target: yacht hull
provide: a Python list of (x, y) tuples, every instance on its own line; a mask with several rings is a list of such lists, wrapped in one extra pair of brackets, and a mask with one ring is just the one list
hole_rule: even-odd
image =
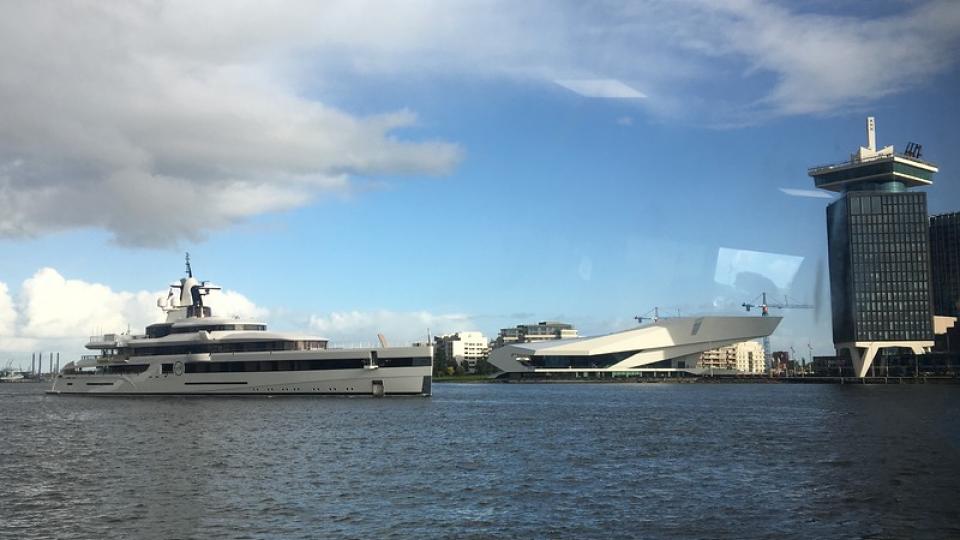
[[(59, 373), (48, 393), (64, 395), (317, 395), (355, 395), (384, 396), (398, 395), (427, 396), (431, 394), (432, 372), (432, 357), (418, 356), (419, 365), (396, 367), (369, 365), (344, 369), (331, 369), (346, 361), (369, 357), (369, 350), (360, 349), (351, 354), (343, 350), (318, 353), (281, 353), (250, 355), (210, 355), (210, 361), (192, 361), (183, 356), (154, 356), (147, 360), (132, 357), (126, 367), (142, 371), (135, 373), (109, 373), (106, 368), (95, 373)], [(278, 365), (289, 369), (276, 371), (251, 371), (265, 364), (275, 369)], [(399, 352), (411, 363), (410, 348)], [(380, 362), (387, 364), (396, 359), (385, 357)], [(301, 369), (306, 366), (318, 366), (322, 369)], [(385, 349), (380, 349), (382, 357)]]
[(124, 375), (63, 375), (57, 378), (48, 393), (66, 395), (76, 394), (93, 395), (267, 395), (290, 394), (341, 395), (410, 395), (429, 396), (431, 392), (431, 377), (429, 369), (417, 368), (386, 368), (358, 373), (354, 370), (328, 371), (320, 373), (298, 372), (254, 379), (238, 374), (221, 374), (215, 377), (210, 374), (184, 376), (179, 381), (168, 375), (167, 380)]

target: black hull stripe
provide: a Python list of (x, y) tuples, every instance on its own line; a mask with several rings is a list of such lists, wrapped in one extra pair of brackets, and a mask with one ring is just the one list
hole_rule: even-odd
[(242, 382), (184, 382), (183, 385), (246, 385), (249, 383), (244, 381)]

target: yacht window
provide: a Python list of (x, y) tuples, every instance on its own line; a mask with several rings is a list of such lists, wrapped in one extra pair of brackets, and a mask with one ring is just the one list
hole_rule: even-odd
[(292, 341), (276, 340), (274, 341), (252, 341), (232, 343), (228, 342), (222, 343), (193, 343), (186, 345), (176, 344), (141, 347), (134, 348), (131, 354), (138, 356), (225, 353), (259, 352), (293, 350), (326, 350), (327, 341)]
[[(363, 359), (337, 359), (317, 360), (306, 360), (237, 361), (227, 362), (189, 362), (185, 364), (185, 373), (215, 373), (293, 371), (327, 370), (342, 369), (361, 369), (363, 365)], [(379, 359), (379, 366), (384, 367), (428, 366), (432, 364), (430, 357), (408, 357), (404, 358)], [(172, 364), (164, 364), (164, 366), (172, 366)]]

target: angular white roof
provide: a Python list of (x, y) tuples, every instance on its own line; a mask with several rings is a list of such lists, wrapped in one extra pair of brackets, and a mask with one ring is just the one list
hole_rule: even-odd
[(556, 357), (593, 357), (621, 353), (634, 353), (603, 369), (611, 371), (627, 370), (663, 360), (689, 355), (729, 344), (770, 335), (781, 321), (781, 317), (706, 316), (698, 317), (664, 319), (648, 325), (604, 335), (560, 340), (512, 344), (494, 350), (490, 356), (490, 362), (503, 371), (532, 371), (536, 369), (521, 363), (520, 359), (545, 356)]

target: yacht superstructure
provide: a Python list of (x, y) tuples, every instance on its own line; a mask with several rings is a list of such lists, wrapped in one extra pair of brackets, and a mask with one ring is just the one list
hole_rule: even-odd
[(166, 321), (148, 326), (144, 335), (108, 334), (91, 337), (85, 347), (98, 352), (67, 364), (56, 377), (49, 393), (114, 395), (155, 394), (273, 395), (278, 394), (393, 395), (431, 395), (432, 346), (361, 348), (329, 348), (327, 339), (321, 337), (268, 331), (266, 325), (254, 320), (218, 317), (204, 303), (203, 297), (219, 287), (193, 277), (188, 255), (186, 276), (170, 286), (170, 294), (156, 303), (166, 314)]

